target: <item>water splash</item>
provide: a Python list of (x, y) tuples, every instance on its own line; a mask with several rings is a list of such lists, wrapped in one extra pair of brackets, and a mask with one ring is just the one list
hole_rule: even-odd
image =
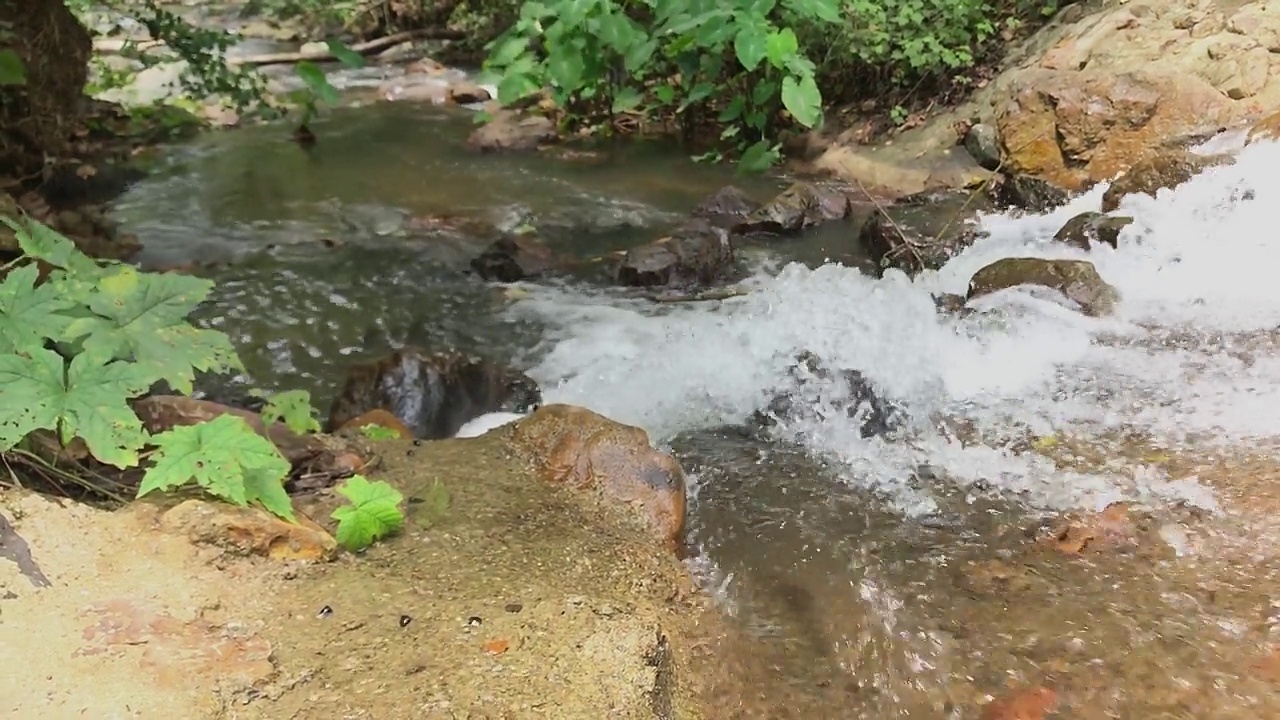
[[(1092, 474), (1062, 471), (1040, 454), (1015, 452), (1003, 444), (965, 444), (937, 428), (939, 418), (963, 418), (986, 437), (1137, 432), (1169, 446), (1191, 442), (1241, 443), (1280, 436), (1280, 386), (1270, 380), (1280, 374), (1274, 331), (1280, 323), (1280, 295), (1272, 283), (1280, 251), (1271, 234), (1280, 193), (1280, 144), (1266, 143), (1246, 147), (1234, 165), (1214, 168), (1173, 190), (1125, 198), (1119, 211), (1135, 219), (1121, 234), (1119, 250), (1103, 246), (1087, 251), (1052, 242), (1052, 236), (1070, 216), (1099, 208), (1103, 185), (1044, 215), (982, 215), (977, 221), (989, 235), (940, 269), (912, 279), (894, 271), (877, 280), (848, 267), (829, 265), (811, 269), (795, 264), (751, 277), (749, 294), (714, 305), (656, 306), (566, 286), (536, 289), (509, 310), (512, 320), (535, 319), (549, 328), (532, 373), (547, 389), (547, 401), (578, 403), (667, 439), (678, 432), (744, 422), (778, 391), (797, 352), (811, 351), (835, 368), (858, 369), (887, 396), (905, 405), (913, 420), (908, 441), (864, 440), (843, 413), (824, 413), (779, 431), (813, 451), (846, 463), (849, 480), (884, 489), (906, 513), (931, 512), (935, 507), (929, 486), (916, 481), (923, 463), (962, 487), (990, 485), (1041, 507), (1099, 507), (1118, 499), (1184, 500), (1212, 507), (1212, 496), (1192, 481), (1169, 482), (1146, 465)], [(1123, 297), (1112, 318), (1089, 318), (1017, 288), (975, 303), (982, 312), (963, 319), (937, 313), (931, 294), (964, 292), (974, 271), (1001, 257), (1030, 257), (1089, 259)]]

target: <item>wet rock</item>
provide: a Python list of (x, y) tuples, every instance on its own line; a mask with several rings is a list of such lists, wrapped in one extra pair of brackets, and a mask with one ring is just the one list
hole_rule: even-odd
[[(1154, 69), (1149, 58), (1109, 58), (1080, 70), (1103, 45), (1094, 38), (1088, 44), (1064, 45), (1061, 49), (1074, 59), (1053, 58), (1051, 50), (1042, 66), (1012, 72), (1006, 78), (1010, 100), (996, 117), (1007, 167), (1013, 172), (1040, 177), (1069, 190), (1079, 190), (1093, 183), (1109, 180), (1173, 143), (1197, 140), (1231, 124), (1241, 109), (1196, 71), (1204, 67), (1203, 51), (1189, 47), (1186, 58), (1173, 58), (1167, 49), (1159, 69)], [(1092, 26), (1109, 32), (1107, 22), (1101, 19)], [(1185, 62), (1186, 70), (1170, 67)], [(1117, 37), (1112, 44), (1130, 42)]]
[(703, 218), (720, 227), (729, 229), (740, 224), (753, 212), (760, 208), (760, 204), (749, 197), (745, 192), (734, 186), (726, 186), (699, 203), (692, 212), (693, 217)]
[(1110, 212), (1118, 208), (1122, 199), (1129, 194), (1141, 193), (1153, 196), (1161, 189), (1171, 189), (1184, 183), (1208, 168), (1232, 162), (1232, 157), (1219, 155), (1205, 156), (1178, 149), (1171, 149), (1137, 163), (1123, 175), (1113, 181), (1103, 196), (1101, 206), (1102, 212)]
[(1133, 222), (1133, 218), (1122, 216), (1111, 216), (1096, 212), (1086, 212), (1069, 219), (1054, 236), (1054, 240), (1086, 250), (1098, 243), (1104, 243), (1114, 248), (1118, 247), (1118, 238), (1122, 229)]
[(967, 298), (963, 295), (951, 293), (941, 293), (933, 296), (934, 303), (939, 312), (946, 313), (963, 313), (966, 309)]
[(539, 475), (548, 482), (561, 483), (596, 494), (607, 503), (625, 506), (659, 539), (675, 547), (683, 540), (686, 505), (684, 473), (673, 457), (652, 447), (646, 432), (639, 428), (622, 424), (583, 408), (557, 404), (546, 406), (514, 425), (512, 444), (534, 464)]
[(904, 418), (901, 409), (880, 397), (871, 383), (859, 371), (847, 368), (834, 370), (815, 354), (806, 351), (797, 356), (794, 363), (788, 370), (791, 386), (775, 397), (766, 410), (758, 411), (753, 417), (753, 423), (760, 427), (768, 427), (781, 422), (789, 424), (819, 419), (820, 407), (841, 407), (849, 419), (857, 425), (862, 438), (887, 436), (900, 426)]
[(897, 268), (909, 273), (939, 268), (956, 254), (973, 243), (977, 236), (976, 228), (967, 223), (953, 223), (942, 238), (928, 238), (921, 233), (889, 217), (883, 212), (876, 212), (867, 218), (859, 232), (859, 242), (879, 269)]
[(1039, 213), (1047, 212), (1067, 203), (1070, 198), (1070, 193), (1046, 180), (1022, 174), (1000, 175), (991, 187), (991, 194), (996, 205), (1003, 208), (1017, 208)]
[(491, 98), (489, 91), (473, 82), (465, 81), (460, 81), (448, 86), (448, 97), (451, 102), (461, 105), (477, 104), (488, 102)]
[(414, 437), (413, 432), (399, 419), (386, 410), (380, 408), (376, 408), (351, 419), (344, 423), (336, 432), (340, 433), (361, 432), (365, 427), (374, 426), (393, 431), (400, 439), (410, 439)]
[(733, 265), (734, 253), (727, 231), (699, 218), (680, 226), (667, 237), (627, 250), (617, 270), (618, 284), (639, 287), (670, 286), (686, 286), (696, 284), (710, 284), (724, 278)]
[(464, 424), (480, 416), (494, 412), (524, 412), (540, 403), (541, 394), (536, 384), (524, 374), (494, 363), (453, 351), (431, 353), (419, 348), (407, 347), (379, 360), (352, 365), (340, 392), (331, 405), (327, 426), (330, 430), (342, 427), (354, 418), (375, 409), (388, 410), (420, 439), (440, 439), (453, 437)]
[(994, 126), (984, 123), (978, 123), (971, 126), (964, 137), (964, 146), (966, 150), (981, 167), (987, 170), (995, 171), (1000, 165), (1000, 149), (998, 136)]
[(1140, 543), (1139, 530), (1127, 503), (1114, 503), (1097, 513), (1074, 513), (1059, 521), (1042, 540), (1056, 551), (1068, 556), (1078, 556), (1087, 552), (1104, 551), (1131, 550)]
[(334, 557), (337, 547), (335, 539), (322, 528), (306, 517), (299, 516), (297, 523), (288, 522), (259, 509), (193, 499), (186, 501), (167, 511), (160, 518), (161, 527), (170, 532), (182, 535), (195, 544), (217, 547), (235, 554), (256, 555), (284, 561), (327, 561)]
[(819, 224), (848, 217), (852, 210), (850, 197), (844, 190), (832, 185), (797, 182), (745, 218), (734, 230), (740, 233), (795, 233)]
[(540, 115), (522, 116), (513, 110), (500, 110), (493, 114), (489, 122), (474, 131), (468, 139), (468, 145), (482, 152), (515, 151), (533, 150), (543, 145), (555, 142), (558, 138), (555, 124), (549, 119)]
[(1092, 263), (1078, 260), (1032, 258), (1004, 258), (982, 268), (971, 278), (967, 298), (971, 300), (993, 292), (1021, 285), (1038, 285), (1056, 290), (1078, 304), (1083, 312), (1092, 316), (1099, 316), (1110, 312), (1118, 298), (1118, 292), (1103, 280)]
[(483, 280), (509, 283), (539, 277), (555, 267), (555, 258), (553, 250), (538, 239), (528, 235), (510, 235), (497, 240), (479, 256), (471, 261), (471, 267)]
[(410, 102), (427, 103), (438, 105), (446, 103), (449, 99), (448, 86), (442, 81), (435, 78), (415, 78), (408, 77), (389, 80), (381, 84), (377, 90), (378, 97), (388, 102)]
[(1269, 114), (1263, 117), (1252, 124), (1248, 132), (1247, 139), (1250, 144), (1261, 140), (1273, 140), (1280, 139), (1280, 110)]

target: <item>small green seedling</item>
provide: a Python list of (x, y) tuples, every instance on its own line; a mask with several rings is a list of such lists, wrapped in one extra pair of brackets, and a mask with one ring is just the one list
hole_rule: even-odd
[(336, 509), (330, 516), (339, 522), (336, 534), (336, 541), (348, 551), (357, 552), (366, 548), (374, 542), (398, 531), (403, 527), (404, 515), (399, 506), (403, 499), (402, 494), (384, 481), (371, 482), (360, 475), (354, 475), (335, 490), (350, 502)]
[(399, 432), (391, 428), (376, 424), (367, 424), (359, 428), (362, 435), (368, 439), (374, 441), (380, 441), (393, 440), (400, 437)]
[(304, 434), (318, 432), (322, 429), (315, 416), (316, 412), (312, 405), (309, 393), (305, 390), (291, 390), (271, 395), (260, 414), (266, 426), (281, 420), (293, 433)]

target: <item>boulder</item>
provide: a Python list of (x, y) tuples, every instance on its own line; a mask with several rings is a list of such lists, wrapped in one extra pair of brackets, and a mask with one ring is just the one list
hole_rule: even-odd
[(482, 152), (515, 151), (533, 150), (543, 145), (552, 143), (559, 139), (555, 124), (549, 119), (540, 115), (523, 116), (512, 110), (497, 110), (487, 123), (474, 131), (468, 138), (468, 145)]
[(602, 500), (628, 507), (656, 537), (675, 548), (683, 541), (686, 506), (685, 474), (673, 457), (652, 447), (647, 433), (640, 428), (619, 423), (584, 408), (556, 404), (543, 407), (513, 426), (512, 445), (532, 463), (542, 479), (594, 493)]
[(804, 182), (796, 182), (767, 203), (753, 212), (733, 229), (739, 233), (795, 233), (820, 224), (848, 217), (852, 210), (851, 199), (844, 189), (830, 184), (816, 184)]
[(865, 220), (859, 232), (859, 242), (879, 269), (897, 268), (909, 273), (919, 272), (926, 269), (938, 269), (953, 256), (973, 243), (977, 237), (977, 230), (971, 223), (955, 222), (947, 226), (942, 237), (930, 237), (883, 212), (876, 211)]
[(1004, 208), (1015, 208), (1037, 213), (1044, 213), (1066, 204), (1070, 198), (1069, 192), (1043, 179), (1020, 174), (1002, 174), (997, 177), (990, 187), (990, 194), (996, 206)]
[(1160, 153), (1149, 157), (1134, 165), (1125, 173), (1113, 181), (1103, 195), (1101, 207), (1103, 212), (1110, 212), (1118, 208), (1123, 197), (1136, 193), (1143, 193), (1154, 197), (1159, 190), (1173, 188), (1184, 183), (1208, 168), (1234, 161), (1230, 156), (1218, 155), (1202, 155), (1179, 149), (1168, 149)]
[(331, 432), (373, 409), (387, 409), (420, 439), (440, 439), (453, 437), (466, 422), (491, 412), (525, 412), (541, 402), (541, 394), (535, 382), (525, 375), (498, 364), (453, 351), (432, 353), (416, 347), (406, 347), (381, 359), (352, 365), (341, 389), (330, 407), (327, 429)]
[(704, 218), (716, 226), (730, 229), (742, 223), (746, 217), (759, 208), (760, 204), (749, 197), (745, 192), (734, 186), (726, 186), (699, 203), (690, 214), (697, 218)]
[(463, 80), (451, 84), (448, 89), (448, 98), (452, 103), (460, 105), (478, 104), (488, 102), (491, 98), (489, 91), (473, 82)]
[(471, 268), (484, 280), (510, 283), (542, 276), (555, 266), (555, 256), (551, 248), (536, 238), (528, 235), (508, 235), (494, 242), (480, 255), (471, 261)]
[(1054, 236), (1054, 240), (1086, 250), (1091, 249), (1094, 244), (1103, 243), (1114, 248), (1118, 247), (1118, 238), (1121, 230), (1133, 222), (1133, 218), (1122, 216), (1111, 216), (1097, 212), (1086, 212), (1069, 219)]
[(278, 560), (326, 561), (333, 558), (337, 549), (336, 541), (329, 533), (304, 516), (299, 516), (297, 523), (285, 521), (260, 509), (193, 499), (188, 500), (165, 512), (160, 518), (160, 526), (170, 532), (185, 536), (192, 544), (213, 546), (235, 554), (258, 555)]
[(695, 219), (675, 229), (670, 235), (629, 250), (625, 253), (617, 271), (617, 280), (620, 285), (642, 287), (671, 286), (687, 286), (697, 284), (711, 284), (724, 278), (733, 266), (734, 254), (727, 231), (705, 220)]
[(776, 396), (765, 410), (759, 411), (752, 417), (756, 426), (767, 427), (781, 422), (788, 423), (819, 417), (816, 407), (829, 404), (842, 407), (848, 418), (858, 425), (860, 436), (865, 438), (886, 436), (901, 425), (904, 415), (900, 408), (882, 398), (868, 379), (859, 371), (846, 368), (834, 370), (815, 354), (806, 351), (798, 355), (787, 372), (792, 384)]
[(984, 123), (974, 123), (966, 132), (963, 142), (965, 149), (983, 169), (994, 171), (998, 169), (1001, 163), (1000, 148), (998, 134), (994, 126)]
[(1079, 305), (1084, 314), (1099, 316), (1109, 313), (1119, 298), (1118, 292), (1102, 279), (1092, 263), (1079, 260), (1032, 258), (1004, 258), (988, 265), (976, 272), (970, 280), (967, 299), (971, 300), (993, 292), (1021, 285), (1036, 285), (1056, 290)]

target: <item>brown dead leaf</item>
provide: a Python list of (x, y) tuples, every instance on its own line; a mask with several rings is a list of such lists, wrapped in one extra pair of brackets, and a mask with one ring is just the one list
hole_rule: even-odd
[(1020, 691), (993, 701), (984, 707), (981, 716), (981, 720), (1043, 720), (1046, 714), (1057, 705), (1057, 695), (1053, 690), (1040, 686)]
[(505, 653), (509, 647), (509, 642), (504, 639), (497, 639), (488, 641), (484, 644), (483, 648), (485, 652), (491, 655), (499, 655)]
[(1054, 549), (1066, 555), (1078, 556), (1084, 553), (1087, 548), (1102, 549), (1136, 543), (1136, 528), (1129, 513), (1129, 505), (1125, 503), (1114, 503), (1099, 513), (1075, 516), (1056, 528), (1048, 540)]

